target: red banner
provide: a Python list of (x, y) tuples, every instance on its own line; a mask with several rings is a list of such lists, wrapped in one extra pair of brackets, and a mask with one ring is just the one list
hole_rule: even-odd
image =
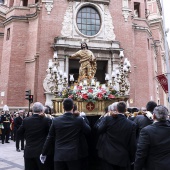
[(166, 93), (168, 93), (168, 82), (167, 77), (163, 74), (161, 75), (156, 76), (163, 89), (165, 92)]

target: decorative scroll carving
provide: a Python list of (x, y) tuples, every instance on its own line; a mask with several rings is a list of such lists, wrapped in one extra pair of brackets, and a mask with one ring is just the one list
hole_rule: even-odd
[(105, 5), (104, 20), (105, 24), (104, 27), (105, 31), (104, 29), (105, 35), (105, 39), (108, 40), (115, 40), (115, 35), (113, 29), (114, 31), (114, 28), (111, 15), (110, 14), (108, 6)]
[(122, 10), (123, 12), (122, 13), (124, 17), (125, 22), (129, 21), (128, 20), (129, 14), (129, 10)]
[(50, 14), (53, 7), (53, 3), (51, 2), (47, 2), (45, 5), (45, 7), (47, 11), (48, 14)]
[(72, 20), (73, 16), (73, 2), (69, 2), (69, 5), (67, 9), (65, 14), (63, 24), (62, 22), (63, 28), (62, 26), (61, 34), (62, 36), (71, 37), (72, 33), (73, 19)]

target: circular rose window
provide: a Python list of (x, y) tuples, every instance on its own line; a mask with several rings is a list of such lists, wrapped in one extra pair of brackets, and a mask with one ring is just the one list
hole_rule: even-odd
[(85, 7), (81, 8), (78, 12), (77, 17), (77, 26), (80, 32), (85, 35), (89, 36), (93, 36), (97, 34), (99, 32), (101, 25), (101, 21), (100, 16), (98, 12), (95, 8), (91, 7)]

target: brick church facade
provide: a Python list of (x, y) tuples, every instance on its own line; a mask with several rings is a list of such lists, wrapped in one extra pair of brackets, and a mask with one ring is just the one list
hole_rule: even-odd
[(86, 1), (52, 0), (44, 0), (40, 1), (34, 0), (0, 0), (0, 109), (5, 104), (12, 108), (26, 107), (28, 102), (25, 98), (25, 91), (29, 89), (34, 96), (34, 101), (39, 101), (43, 103), (47, 102), (47, 98), (53, 98), (49, 91), (44, 89), (43, 84), (48, 66), (49, 59), (52, 59), (56, 52), (58, 55), (61, 70), (69, 75), (72, 72), (76, 73), (78, 69), (78, 60), (70, 60), (67, 56), (72, 54), (79, 50), (81, 41), (86, 41), (90, 50), (94, 53), (97, 58), (97, 78), (103, 81), (105, 72), (110, 74), (118, 62), (119, 54), (122, 49), (126, 58), (127, 57), (131, 64), (131, 72), (129, 76), (130, 89), (128, 102), (130, 106), (135, 106), (140, 107), (145, 106), (149, 100), (153, 100), (160, 104), (167, 105), (167, 97), (157, 80), (155, 76), (166, 73), (166, 68), (164, 44), (161, 13), (162, 8), (159, 0), (90, 0)]

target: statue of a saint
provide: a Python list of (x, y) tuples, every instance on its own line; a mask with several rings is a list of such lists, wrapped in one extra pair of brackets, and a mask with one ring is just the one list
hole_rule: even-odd
[(81, 44), (81, 50), (80, 50), (74, 54), (69, 57), (72, 58), (80, 58), (79, 64), (80, 62), (79, 75), (78, 82), (82, 81), (84, 79), (90, 79), (94, 78), (94, 77), (96, 73), (97, 67), (96, 58), (92, 52), (93, 51), (88, 50), (88, 47), (86, 43), (84, 42), (82, 43)]

